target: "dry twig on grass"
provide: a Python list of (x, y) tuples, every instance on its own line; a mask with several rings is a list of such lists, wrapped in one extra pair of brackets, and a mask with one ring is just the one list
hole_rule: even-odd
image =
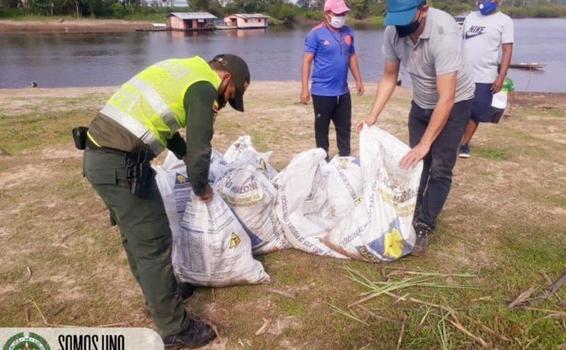
[(271, 288), (270, 287), (267, 291), (270, 293), (275, 294), (292, 299), (296, 299), (296, 294), (291, 293), (275, 289)]
[[(458, 288), (468, 288), (464, 286), (451, 286), (441, 285), (433, 282), (431, 278), (448, 276), (436, 273), (417, 273), (417, 277), (406, 278), (400, 281), (394, 281), (386, 283), (382, 282), (373, 282), (358, 272), (347, 268), (350, 279), (370, 290), (362, 295), (366, 295), (359, 300), (349, 305), (359, 307), (364, 303), (380, 295), (387, 295), (394, 298), (396, 303), (403, 301), (407, 301), (422, 305), (427, 306), (427, 311), (417, 327), (417, 331), (424, 323), (432, 307), (443, 311), (447, 313), (441, 318), (441, 323), (448, 317), (451, 325), (466, 336), (476, 342), (484, 348), (489, 349), (495, 348), (480, 336), (474, 334), (469, 330), (463, 326), (458, 317), (458, 312), (454, 309), (448, 306), (425, 301), (412, 297), (407, 294), (403, 296), (398, 295), (392, 292), (409, 287)], [(503, 341), (508, 342), (512, 341), (508, 338), (499, 334), (495, 331), (479, 321), (475, 320), (468, 316), (462, 315), (467, 319), (477, 324), (485, 331)], [(448, 342), (446, 324), (439, 324), (437, 325), (442, 338), (443, 346), (447, 346)], [(524, 293), (523, 297), (518, 299), (518, 304), (527, 299), (534, 291), (534, 289), (528, 293)], [(406, 319), (404, 319), (398, 344), (398, 349), (402, 339)], [(467, 277), (473, 277), (470, 275), (463, 274), (452, 276)]]
[(551, 285), (548, 289), (548, 291), (552, 294), (557, 293), (561, 287), (565, 284), (566, 284), (566, 273), (565, 273)]
[(449, 321), (453, 326), (472, 339), (478, 343), (484, 348), (488, 349), (492, 349), (492, 348), (484, 339), (480, 337), (475, 335), (462, 326), (460, 322), (453, 315), (451, 316), (455, 319), (453, 320), (449, 320)]
[(27, 276), (25, 280), (26, 282), (31, 280), (33, 274), (31, 268), (28, 266), (26, 266), (26, 268)]
[(369, 324), (368, 323), (354, 315), (345, 311), (330, 303), (326, 303), (332, 310), (338, 314), (356, 321), (362, 324), (367, 326)]
[(536, 308), (534, 307), (525, 306), (521, 308), (527, 310), (532, 311), (536, 311), (546, 313), (555, 314), (559, 313), (560, 314), (566, 314), (566, 312), (562, 311), (547, 309)]
[(536, 286), (531, 286), (530, 288), (523, 292), (518, 296), (510, 303), (509, 302), (508, 307), (512, 309), (513, 308), (517, 306), (525, 303), (529, 301), (531, 297), (536, 290)]
[(512, 340), (497, 332), (479, 321), (472, 318), (468, 316), (464, 315), (465, 318), (470, 321), (477, 324), (478, 325), (485, 331), (490, 334), (505, 342), (512, 342)]
[(400, 350), (401, 348), (401, 346), (403, 339), (405, 331), (406, 322), (407, 318), (405, 314), (403, 317), (403, 318), (400, 332), (397, 344), (397, 348), (395, 349)]
[(267, 329), (271, 322), (270, 320), (263, 318), (263, 323), (261, 327), (255, 332), (255, 336), (258, 336), (264, 333), (266, 329)]
[(57, 315), (63, 311), (66, 307), (67, 306), (63, 305), (62, 306), (55, 310), (52, 314), (53, 317), (57, 316)]
[(368, 314), (370, 317), (376, 320), (384, 320), (393, 321), (392, 319), (387, 317), (381, 316), (370, 310), (364, 306), (359, 304), (355, 306), (356, 307)]
[(29, 299), (29, 302), (31, 302), (38, 312), (43, 321), (45, 325), (49, 325), (49, 323), (41, 310), (38, 305), (33, 299)]
[(430, 306), (427, 306), (426, 311), (421, 320), (417, 326), (415, 332), (415, 334), (418, 334), (422, 328), (424, 324), (425, 321), (430, 313), (432, 309)]

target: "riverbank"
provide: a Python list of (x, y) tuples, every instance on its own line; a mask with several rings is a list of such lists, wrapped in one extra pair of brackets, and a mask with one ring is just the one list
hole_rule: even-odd
[[(152, 29), (152, 22), (144, 21), (114, 20), (110, 19), (62, 19), (52, 18), (38, 19), (29, 20), (0, 20), (0, 33), (92, 33), (102, 33), (125, 32), (130, 32), (139, 29)], [(163, 18), (163, 24), (166, 18)]]
[[(566, 297), (566, 287), (557, 296), (509, 308), (507, 304), (532, 286), (536, 296), (563, 273), (566, 259), (566, 198), (563, 190), (566, 186), (566, 129), (565, 94), (518, 94), (516, 109), (498, 125), (481, 125), (472, 145), (472, 158), (457, 162), (452, 190), (426, 258), (408, 257), (389, 265), (327, 259), (289, 250), (259, 257), (273, 281), (266, 285), (222, 288), (199, 288), (187, 303), (191, 311), (217, 324), (220, 338), (206, 349), (396, 349), (399, 341), (402, 349), (477, 349), (478, 343), (445, 319), (446, 311), (381, 295), (366, 303), (364, 308), (350, 306), (365, 289), (349, 279), (344, 268), (354, 269), (378, 284), (411, 276), (415, 273), (471, 274), (468, 278), (448, 277), (435, 288), (408, 288), (397, 293), (458, 310), (462, 327), (491, 346), (503, 349), (555, 349), (566, 342), (562, 311)], [(146, 315), (142, 294), (131, 276), (116, 227), (109, 226), (107, 209), (82, 176), (82, 153), (74, 148), (70, 135), (71, 127), (86, 125), (116, 88), (30, 89), (0, 89), (0, 245), (4, 248), (0, 260), (0, 326), (21, 327), (67, 325), (97, 326), (113, 324), (128, 327), (153, 327)], [(273, 150), (272, 163), (281, 170), (296, 153), (313, 147), (312, 105), (296, 104), (300, 88), (299, 82), (253, 82), (246, 94), (246, 113), (238, 113), (228, 108), (220, 112), (215, 124), (214, 147), (222, 151), (240, 135), (250, 134), (259, 151)], [(410, 90), (398, 89), (380, 117), (379, 126), (407, 142), (407, 116), (411, 98)], [(365, 97), (352, 96), (354, 121), (364, 117), (371, 105), (376, 85), (369, 85)], [(332, 310), (331, 304), (362, 320), (358, 322)], [(357, 154), (357, 135), (353, 134), (353, 153)], [(335, 139), (331, 131), (331, 153), (335, 154)]]
[[(41, 18), (9, 20), (0, 20), (0, 33), (97, 33), (130, 32), (138, 30), (148, 30), (152, 29), (152, 23), (165, 23), (165, 17), (160, 19), (154, 18), (151, 20), (134, 20), (92, 19), (52, 18)], [(354, 19), (349, 19), (349, 24), (355, 28), (366, 29), (379, 29), (384, 28), (383, 17), (378, 16), (360, 20)], [(295, 26), (313, 26), (321, 22), (320, 20), (301, 17), (296, 20)], [(281, 21), (270, 17), (270, 26), (290, 26)]]

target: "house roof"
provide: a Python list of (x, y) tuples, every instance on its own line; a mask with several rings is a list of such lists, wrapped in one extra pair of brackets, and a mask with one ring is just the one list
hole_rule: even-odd
[(245, 19), (258, 18), (268, 18), (268, 16), (258, 13), (254, 14), (235, 14), (228, 17), (236, 17)]
[(181, 19), (185, 20), (200, 19), (217, 19), (217, 17), (207, 12), (174, 12), (168, 15), (169, 16), (174, 16)]

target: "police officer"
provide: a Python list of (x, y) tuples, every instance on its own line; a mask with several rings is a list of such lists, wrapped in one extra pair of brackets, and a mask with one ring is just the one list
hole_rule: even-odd
[[(132, 273), (141, 287), (149, 310), (167, 348), (197, 348), (211, 342), (216, 336), (211, 326), (189, 315), (185, 309), (171, 265), (172, 236), (163, 203), (156, 185), (150, 161), (167, 147), (179, 158), (184, 158), (187, 165), (187, 173), (195, 194), (203, 201), (211, 201), (213, 193), (208, 183), (208, 177), (214, 117), (228, 102), (235, 110), (244, 111), (243, 95), (250, 82), (250, 75), (247, 64), (239, 56), (224, 54), (214, 57), (209, 63), (199, 57), (166, 60), (148, 67), (121, 86), (92, 121), (86, 135), (86, 146), (84, 154), (84, 174), (109, 209), (112, 219), (119, 226), (123, 243)], [(186, 143), (177, 131), (182, 128), (186, 128)]]

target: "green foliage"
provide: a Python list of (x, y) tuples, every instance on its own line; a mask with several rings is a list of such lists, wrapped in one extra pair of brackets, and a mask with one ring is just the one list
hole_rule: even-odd
[(386, 13), (386, 7), (384, 2), (379, 2), (381, 3), (376, 3), (370, 4), (368, 8), (371, 15), (378, 16), (384, 16)]
[(350, 16), (352, 16), (357, 19), (361, 19), (366, 17), (368, 14), (369, 6), (369, 2), (366, 0), (350, 0), (349, 5), (352, 11), (351, 12)]
[(12, 18), (12, 19), (24, 16), (25, 14), (25, 12), (24, 11), (20, 9), (4, 8), (0, 8), (0, 18)]
[(50, 8), (51, 10), (51, 4), (49, 0), (34, 0), (30, 2), (33, 10), (33, 13), (37, 15), (44, 15), (46, 16), (51, 14)]
[(209, 9), (209, 1), (207, 0), (189, 0), (189, 4), (192, 10), (195, 11), (208, 11)]
[(281, 3), (270, 6), (267, 11), (269, 15), (278, 19), (286, 23), (292, 23), (299, 11), (297, 7), (291, 4), (287, 3)]
[(119, 3), (115, 3), (112, 5), (112, 9), (113, 15), (114, 17), (122, 19), (125, 18), (128, 13), (128, 12), (127, 8), (123, 5)]
[[(18, 18), (31, 15), (40, 16), (59, 16), (70, 15), (74, 16), (107, 17), (133, 19), (161, 20), (170, 9), (142, 6), (143, 0), (127, 0), (123, 3), (119, 0), (29, 0), (25, 8), (17, 9), (18, 0), (0, 0), (0, 18)], [(222, 6), (218, 0), (187, 0), (192, 11), (208, 11), (220, 17), (235, 13), (265, 13), (271, 16), (276, 22), (291, 23), (298, 17), (317, 21), (322, 20), (324, 0), (300, 0), (294, 5), (285, 0), (233, 0)], [(566, 0), (550, 2), (539, 0), (506, 0), (502, 6), (502, 11), (515, 18), (530, 17), (548, 18), (555, 17), (566, 17)], [(374, 17), (380, 18), (386, 14), (386, 0), (348, 0), (348, 4), (352, 10), (350, 18), (354, 20), (363, 20), (365, 24), (374, 25)], [(452, 0), (429, 0), (428, 3), (432, 6), (456, 15), (475, 9), (475, 0), (460, 1)]]
[(324, 17), (323, 12), (318, 10), (316, 11), (308, 11), (304, 12), (304, 17), (311, 20), (322, 21)]
[(535, 17), (540, 18), (549, 18), (562, 17), (566, 16), (566, 6), (562, 5), (548, 4), (541, 4), (534, 6), (523, 7), (515, 6), (503, 6), (501, 11), (503, 11), (512, 17), (517, 18)]

